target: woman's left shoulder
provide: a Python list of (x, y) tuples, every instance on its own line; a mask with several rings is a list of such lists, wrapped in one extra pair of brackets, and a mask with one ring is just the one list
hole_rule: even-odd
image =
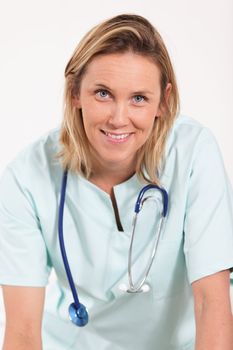
[(173, 149), (179, 150), (186, 153), (184, 154), (192, 153), (199, 148), (199, 145), (210, 142), (217, 145), (216, 139), (212, 131), (208, 127), (204, 125), (199, 121), (189, 116), (183, 115), (181, 114), (176, 118), (168, 138), (167, 143), (167, 152), (169, 152)]

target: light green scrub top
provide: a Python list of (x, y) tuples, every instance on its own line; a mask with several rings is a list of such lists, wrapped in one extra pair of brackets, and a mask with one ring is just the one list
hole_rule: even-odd
[[(128, 283), (127, 272), (128, 255), (136, 198), (144, 184), (140, 183), (136, 175), (113, 188), (124, 232), (118, 230), (110, 196), (102, 190), (79, 175), (69, 172), (64, 215), (64, 237), (69, 262), (80, 300), (89, 309), (89, 322), (86, 327), (78, 328), (69, 321), (68, 307), (72, 299), (60, 252), (58, 237), (58, 209), (62, 176), (63, 171), (58, 160), (53, 158), (59, 149), (59, 128), (53, 130), (25, 149), (7, 167), (0, 181), (0, 283), (4, 285), (33, 286), (47, 286), (52, 266), (56, 272), (57, 281), (48, 286), (43, 325), (44, 350), (76, 349), (85, 350), (174, 350), (194, 350), (195, 332), (194, 307), (191, 283), (201, 278), (233, 267), (233, 194), (231, 185), (226, 173), (219, 147), (211, 131), (190, 117), (179, 116), (171, 129), (166, 143), (165, 164), (159, 175), (162, 186), (167, 190), (169, 197), (168, 213), (164, 224), (155, 259), (148, 277), (151, 289), (148, 293), (128, 294), (119, 290), (119, 284)], [(138, 221), (133, 254), (133, 276), (135, 280), (141, 275), (148, 261), (155, 236), (161, 209), (161, 195), (153, 189), (150, 193), (157, 201), (147, 201)]]

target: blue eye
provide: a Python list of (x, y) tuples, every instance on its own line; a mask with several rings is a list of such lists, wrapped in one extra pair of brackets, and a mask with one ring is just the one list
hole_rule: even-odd
[(107, 90), (98, 90), (95, 92), (99, 97), (104, 98), (108, 97), (109, 94)]
[(146, 97), (141, 95), (138, 95), (134, 96), (134, 99), (136, 103), (144, 102), (146, 99)]

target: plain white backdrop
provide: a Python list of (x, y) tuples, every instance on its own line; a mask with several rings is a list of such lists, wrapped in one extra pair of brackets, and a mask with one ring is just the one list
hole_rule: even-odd
[[(63, 85), (64, 81), (63, 74), (65, 66), (79, 40), (90, 28), (105, 19), (120, 13), (135, 13), (147, 17), (161, 33), (169, 50), (176, 72), (181, 99), (181, 112), (196, 119), (211, 129), (218, 141), (229, 177), (233, 184), (233, 163), (232, 159), (233, 143), (233, 6), (232, 0), (197, 0), (193, 1), (181, 0), (104, 0), (100, 1), (58, 0), (10, 0), (6, 1), (0, 0), (0, 142), (0, 173), (23, 147), (60, 123), (62, 116)], [(0, 302), (0, 317), (3, 317), (3, 308)]]

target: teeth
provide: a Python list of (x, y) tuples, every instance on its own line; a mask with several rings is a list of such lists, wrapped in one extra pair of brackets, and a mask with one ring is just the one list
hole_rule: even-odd
[(113, 134), (106, 132), (105, 133), (106, 135), (114, 139), (124, 139), (128, 137), (129, 135), (129, 133), (125, 134), (121, 134), (119, 135)]

